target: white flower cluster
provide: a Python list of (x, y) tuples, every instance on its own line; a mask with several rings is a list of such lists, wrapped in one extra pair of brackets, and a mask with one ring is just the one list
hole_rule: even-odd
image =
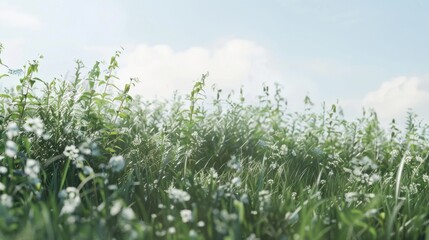
[(167, 190), (169, 198), (175, 202), (176, 203), (178, 202), (183, 203), (189, 201), (191, 198), (191, 196), (185, 191), (175, 188), (170, 188)]
[(7, 131), (6, 134), (8, 138), (8, 139), (12, 139), (14, 137), (18, 136), (19, 132), (19, 128), (17, 124), (14, 122), (9, 122), (7, 127)]
[(110, 158), (108, 165), (112, 170), (114, 172), (119, 172), (123, 169), (125, 165), (125, 161), (123, 157), (121, 156), (114, 156)]
[(34, 118), (27, 119), (27, 120), (23, 126), (26, 131), (35, 133), (38, 137), (42, 136), (44, 132), (44, 124), (42, 120), (38, 117)]
[(61, 210), (60, 215), (66, 214), (70, 214), (74, 212), (76, 208), (80, 205), (81, 201), (79, 194), (79, 190), (74, 187), (68, 187), (64, 190), (63, 190), (59, 193), (59, 197), (63, 200), (63, 206)]

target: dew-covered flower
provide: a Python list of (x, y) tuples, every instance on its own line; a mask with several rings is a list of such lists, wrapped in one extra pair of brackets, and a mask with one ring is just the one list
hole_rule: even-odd
[(8, 138), (8, 139), (12, 139), (14, 137), (18, 136), (19, 132), (19, 128), (17, 124), (14, 122), (9, 122), (7, 127), (7, 131), (6, 134)]
[(13, 206), (13, 200), (11, 196), (5, 193), (4, 193), (0, 195), (0, 204), (5, 207), (10, 208)]
[(32, 179), (37, 179), (40, 171), (40, 165), (38, 161), (33, 159), (27, 159), (26, 164), (24, 170), (25, 174), (26, 174)]
[(134, 219), (135, 219), (135, 214), (131, 207), (126, 207), (122, 210), (121, 215), (121, 217), (126, 220), (130, 221)]
[(123, 157), (121, 156), (112, 156), (109, 161), (108, 166), (111, 167), (112, 171), (117, 172), (121, 171), (124, 167), (125, 165), (125, 161)]
[(74, 187), (68, 187), (64, 190), (63, 190), (59, 193), (59, 197), (63, 199), (63, 206), (61, 210), (60, 215), (73, 213), (78, 206), (80, 205), (81, 201), (79, 194), (79, 190)]
[(16, 143), (10, 140), (9, 139), (6, 143), (6, 147), (5, 152), (6, 156), (7, 156), (12, 158), (16, 156), (18, 149), (18, 147)]
[(26, 131), (35, 133), (39, 137), (43, 135), (44, 129), (44, 124), (42, 120), (38, 117), (34, 118), (27, 119), (27, 120), (23, 126)]
[(71, 145), (70, 146), (66, 146), (64, 151), (63, 154), (67, 157), (71, 159), (76, 159), (79, 155), (79, 150), (75, 147), (77, 146)]
[(192, 221), (193, 220), (192, 211), (188, 209), (183, 209), (185, 210), (181, 210), (180, 213), (182, 220), (183, 223), (187, 223)]
[(175, 202), (181, 202), (181, 203), (189, 201), (191, 198), (191, 197), (187, 192), (180, 189), (174, 188), (170, 188), (167, 190), (169, 198)]

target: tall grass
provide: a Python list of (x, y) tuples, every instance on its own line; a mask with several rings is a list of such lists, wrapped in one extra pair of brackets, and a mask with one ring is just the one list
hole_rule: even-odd
[(208, 99), (205, 94), (208, 74), (204, 74), (187, 96), (176, 96), (164, 101), (142, 101), (129, 95), (129, 89), (136, 83), (135, 78), (122, 89), (116, 88), (119, 51), (107, 62), (96, 62), (85, 75), (83, 62), (77, 61), (73, 79), (57, 79), (45, 81), (37, 77), (39, 60), (29, 62), (21, 71), (12, 70), (2, 63), (4, 74), (0, 74), (1, 81), (19, 77), (19, 82), (13, 89), (4, 89), (0, 95), (0, 127), (2, 136), (0, 140), (0, 226), (2, 239), (378, 239), (421, 239), (427, 237), (429, 208), (428, 143), (427, 125), (418, 122), (416, 116), (410, 113), (404, 132), (393, 121), (389, 129), (381, 128), (375, 112), (366, 112), (355, 121), (346, 121), (338, 104), (324, 105), (321, 114), (314, 110), (310, 97), (305, 99), (306, 108), (301, 112), (290, 112), (279, 87), (272, 89), (264, 86), (258, 104), (248, 104), (241, 94), (237, 101), (231, 95), (223, 97), (222, 92), (215, 89), (215, 99)]

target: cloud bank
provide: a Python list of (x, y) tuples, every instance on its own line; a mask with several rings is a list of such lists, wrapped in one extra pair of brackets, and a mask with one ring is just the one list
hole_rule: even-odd
[(389, 121), (394, 118), (401, 120), (405, 119), (408, 110), (411, 109), (420, 116), (428, 120), (429, 116), (427, 109), (429, 105), (429, 76), (401, 76), (385, 82), (376, 90), (368, 93), (361, 101), (362, 105), (363, 106), (375, 109), (383, 121)]
[(209, 87), (213, 85), (226, 91), (237, 90), (243, 85), (247, 91), (252, 91), (257, 90), (260, 94), (263, 82), (273, 82), (272, 77), (276, 74), (274, 70), (269, 67), (270, 57), (266, 50), (262, 47), (251, 41), (239, 39), (234, 39), (222, 43), (213, 47), (193, 47), (180, 51), (176, 51), (167, 45), (157, 45), (151, 46), (143, 44), (138, 45), (133, 48), (130, 53), (126, 53), (121, 61), (121, 68), (119, 72), (120, 79), (128, 79), (131, 77), (138, 77), (141, 81), (132, 91), (133, 94), (139, 94), (148, 99), (159, 98), (169, 98), (176, 90), (181, 93), (188, 93), (192, 88), (194, 82), (200, 78), (203, 73), (209, 72), (209, 77), (206, 83)]

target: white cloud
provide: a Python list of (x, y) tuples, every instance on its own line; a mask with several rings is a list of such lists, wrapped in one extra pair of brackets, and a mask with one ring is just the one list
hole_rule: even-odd
[(2, 4), (1, 6), (0, 4), (0, 27), (13, 28), (22, 28), (37, 29), (42, 25), (40, 20), (36, 17), (27, 13), (18, 10), (7, 5)]
[(145, 99), (162, 98), (170, 98), (175, 90), (181, 93), (188, 93), (192, 88), (194, 82), (200, 78), (202, 74), (208, 71), (210, 75), (206, 82), (209, 87), (216, 83), (217, 87), (227, 91), (233, 90), (238, 91), (241, 85), (245, 86), (245, 92), (255, 96), (262, 93), (262, 85), (264, 82), (271, 83), (279, 80), (279, 75), (276, 70), (269, 67), (271, 59), (266, 49), (251, 41), (239, 39), (233, 39), (212, 47), (193, 47), (180, 51), (176, 51), (167, 45), (160, 45), (150, 46), (143, 44), (138, 45), (133, 48), (130, 53), (126, 50), (121, 62), (121, 68), (119, 72), (120, 79), (128, 79), (131, 77), (138, 77), (141, 82), (135, 87), (132, 93), (142, 95)]
[(394, 118), (401, 121), (404, 120), (408, 110), (411, 109), (420, 116), (428, 120), (429, 116), (426, 109), (429, 104), (429, 76), (417, 77), (413, 77), (401, 76), (388, 81), (386, 81), (376, 90), (368, 93), (362, 100), (362, 106), (373, 108), (376, 110), (382, 121), (386, 122)]

